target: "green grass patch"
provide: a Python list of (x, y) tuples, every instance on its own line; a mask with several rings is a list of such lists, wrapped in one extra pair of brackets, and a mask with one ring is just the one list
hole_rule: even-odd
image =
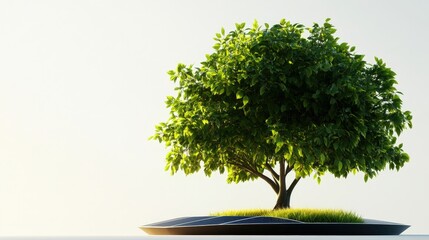
[(304, 222), (327, 222), (350, 223), (363, 223), (364, 221), (361, 217), (356, 214), (352, 212), (340, 210), (324, 209), (304, 209), (295, 208), (291, 209), (281, 209), (277, 210), (257, 209), (236, 210), (232, 210), (220, 212), (212, 213), (211, 216), (265, 216), (291, 219)]

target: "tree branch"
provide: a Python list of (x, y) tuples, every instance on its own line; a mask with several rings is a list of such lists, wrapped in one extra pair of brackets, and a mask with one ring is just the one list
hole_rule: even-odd
[(293, 167), (290, 167), (289, 164), (286, 166), (286, 170), (284, 171), (286, 171), (285, 175), (288, 175), (289, 174), (292, 169), (293, 171)]
[(286, 175), (287, 175), (285, 171), (285, 161), (286, 160), (282, 159), (279, 161), (280, 167), (280, 177), (279, 175), (280, 181), (280, 188), (285, 189), (286, 189)]
[(266, 169), (271, 173), (275, 181), (279, 182), (279, 173), (278, 175), (275, 171), (267, 161), (265, 164)]
[(250, 166), (246, 165), (246, 164), (233, 161), (229, 163), (249, 172), (254, 175), (262, 179), (268, 183), (277, 194), (279, 188), (278, 184), (271, 179)]
[[(234, 153), (230, 155), (232, 156), (236, 155), (235, 156), (234, 158), (230, 158), (230, 159), (229, 163), (238, 167), (262, 179), (268, 183), (276, 193), (278, 192), (279, 188), (279, 183), (275, 179), (273, 180), (267, 176), (257, 170), (254, 166), (250, 165), (246, 159), (248, 159), (246, 156), (247, 154), (243, 152), (239, 153)], [(241, 157), (238, 155), (242, 155)]]
[(287, 191), (292, 192), (295, 187), (301, 178), (302, 177), (297, 177), (299, 178), (295, 178), (289, 187)]

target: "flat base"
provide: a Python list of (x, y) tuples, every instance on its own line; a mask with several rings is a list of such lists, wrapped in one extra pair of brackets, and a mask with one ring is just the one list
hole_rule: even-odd
[(202, 217), (191, 217), (179, 218), (142, 226), (141, 229), (147, 233), (153, 235), (399, 235), (410, 226), (401, 224), (372, 220), (366, 220), (365, 223), (306, 223), (288, 219), (268, 217), (252, 217), (230, 216), (212, 217), (214, 216), (206, 216)]

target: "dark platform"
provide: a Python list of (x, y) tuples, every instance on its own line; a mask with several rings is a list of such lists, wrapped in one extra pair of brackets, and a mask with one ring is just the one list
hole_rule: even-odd
[(259, 216), (255, 217), (229, 216), (199, 216), (197, 217), (186, 217), (173, 219), (142, 226), (141, 229), (147, 233), (153, 235), (399, 235), (410, 226), (395, 223), (372, 220), (365, 220), (365, 223), (306, 223), (289, 219)]

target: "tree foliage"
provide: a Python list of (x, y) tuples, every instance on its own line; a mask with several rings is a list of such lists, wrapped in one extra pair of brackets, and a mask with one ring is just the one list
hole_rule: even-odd
[(410, 159), (396, 139), (407, 126), (411, 127), (411, 113), (401, 109), (402, 101), (396, 87), (395, 73), (380, 59), (376, 58), (373, 64), (366, 62), (363, 55), (355, 53), (355, 49), (334, 36), (335, 30), (328, 19), (322, 24), (315, 24), (309, 28), (283, 20), (271, 27), (267, 24), (261, 26), (255, 21), (252, 27), (246, 29), (244, 23), (236, 24), (236, 29), (227, 34), (223, 28), (215, 37), (214, 52), (206, 55), (206, 59), (198, 66), (178, 64), (177, 69), (168, 72), (172, 81), (177, 82), (176, 95), (167, 97), (166, 105), (170, 110), (170, 118), (156, 126), (156, 132), (153, 138), (165, 143), (169, 150), (166, 169), (174, 173), (180, 170), (187, 174), (203, 170), (208, 176), (215, 171), (228, 174), (227, 182), (238, 182), (261, 178), (269, 183), (274, 190), (278, 192), (286, 175), (293, 170), (296, 180), (312, 175), (319, 181), (321, 175), (328, 171), (337, 177), (345, 177), (351, 172), (364, 172), (365, 181), (387, 167), (398, 170)]

